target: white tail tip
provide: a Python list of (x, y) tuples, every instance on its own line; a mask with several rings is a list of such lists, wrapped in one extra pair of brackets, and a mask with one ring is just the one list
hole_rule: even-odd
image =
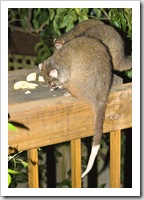
[(86, 170), (84, 172), (83, 171), (82, 178), (87, 174), (88, 174), (91, 169), (93, 165), (98, 152), (98, 151), (100, 147), (100, 145), (96, 145), (98, 146), (92, 146), (92, 148), (88, 163)]

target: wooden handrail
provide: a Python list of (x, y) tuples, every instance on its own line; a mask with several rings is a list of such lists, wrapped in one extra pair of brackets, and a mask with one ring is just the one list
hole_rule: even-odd
[[(9, 104), (9, 107), (8, 107), (11, 118), (10, 119), (15, 122), (26, 126), (19, 128), (19, 132), (13, 132), (13, 134), (9, 134), (9, 145), (10, 149), (16, 149), (17, 151), (21, 151), (49, 145), (63, 142), (86, 137), (93, 135), (93, 114), (90, 107), (84, 102), (78, 100), (72, 97), (60, 97), (54, 98), (27, 102), (15, 104)], [(132, 126), (132, 116), (131, 83), (127, 83), (129, 84), (124, 84), (113, 87), (109, 97), (106, 111), (104, 124), (103, 129), (104, 133), (123, 129), (128, 128)]]
[[(9, 153), (13, 153), (15, 151), (21, 151), (28, 150), (29, 176), (29, 187), (39, 187), (38, 178), (38, 159), (37, 148), (67, 141), (71, 141), (71, 155), (72, 177), (72, 187), (79, 188), (81, 187), (81, 139), (93, 135), (93, 114), (89, 105), (73, 97), (67, 97), (61, 96), (54, 98), (48, 98), (42, 95), (47, 93), (47, 89), (41, 91), (41, 87), (40, 89), (33, 99), (25, 97), (23, 94), (17, 91), (12, 91), (10, 97), (9, 106), (8, 106), (10, 117), (9, 121), (12, 121), (16, 125), (18, 125), (18, 132), (9, 131), (8, 139), (9, 149)], [(110, 187), (120, 187), (120, 159), (121, 143), (120, 138), (121, 134), (120, 130), (132, 127), (132, 82), (127, 84), (122, 84), (113, 86), (110, 93), (108, 100), (103, 128), (103, 133), (110, 132)], [(10, 86), (13, 82), (13, 75), (12, 77)], [(17, 101), (18, 98), (21, 101)], [(18, 77), (17, 73), (15, 76)]]

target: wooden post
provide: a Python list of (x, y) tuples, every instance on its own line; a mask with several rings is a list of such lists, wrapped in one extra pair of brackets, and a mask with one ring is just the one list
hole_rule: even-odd
[(28, 176), (29, 184), (29, 188), (39, 188), (39, 181), (38, 166), (38, 152), (37, 148), (29, 150), (28, 151)]
[(72, 181), (72, 188), (81, 188), (81, 140), (79, 139), (75, 139), (77, 140), (72, 140), (71, 143), (71, 165)]
[(121, 157), (121, 130), (116, 130), (118, 131), (114, 131), (110, 132), (110, 187), (113, 188), (120, 188), (120, 183), (121, 167), (121, 161), (120, 163)]

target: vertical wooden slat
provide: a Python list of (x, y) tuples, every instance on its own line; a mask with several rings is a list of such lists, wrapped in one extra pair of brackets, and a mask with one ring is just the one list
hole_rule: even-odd
[(71, 143), (71, 164), (72, 180), (72, 188), (81, 188), (81, 140), (79, 139), (75, 139), (77, 140), (72, 140)]
[(120, 188), (120, 179), (121, 165), (121, 161), (120, 163), (121, 157), (121, 130), (116, 130), (118, 131), (114, 131), (110, 132), (110, 187), (113, 188)]
[(39, 182), (38, 167), (38, 149), (36, 148), (34, 149), (28, 150), (28, 176), (29, 188), (38, 188), (39, 186)]

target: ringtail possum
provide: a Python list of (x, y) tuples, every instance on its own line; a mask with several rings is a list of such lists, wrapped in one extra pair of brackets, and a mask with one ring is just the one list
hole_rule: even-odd
[(81, 22), (68, 32), (63, 35), (58, 37), (59, 38), (55, 38), (53, 42), (54, 42), (54, 45), (56, 49), (58, 49), (62, 47), (63, 45), (64, 44), (69, 41), (81, 35), (87, 30), (92, 27), (98, 25), (103, 24), (103, 22), (97, 19), (88, 19), (90, 20), (86, 20)]
[[(95, 20), (93, 19), (92, 21), (91, 19), (80, 23), (73, 29), (69, 31), (69, 32), (54, 40), (54, 45), (56, 49), (60, 48), (65, 44), (71, 40), (77, 37), (85, 36), (97, 39), (101, 41), (108, 49), (110, 53), (114, 70), (121, 71), (127, 70), (132, 68), (132, 60), (131, 56), (127, 56), (126, 58), (124, 51), (124, 43), (122, 38), (120, 35), (112, 26), (104, 24), (104, 23), (99, 20), (96, 20), (95, 25), (93, 25)], [(87, 24), (86, 25), (86, 26), (83, 25)]]
[(108, 96), (110, 91), (112, 80), (112, 67), (111, 58), (107, 49), (99, 40), (92, 38), (83, 36), (75, 38), (66, 43), (63, 47), (54, 52), (52, 56), (39, 65), (42, 74), (45, 80), (50, 87), (62, 87), (67, 89), (73, 96), (82, 100), (86, 102), (91, 106), (94, 116), (94, 126), (93, 131), (94, 133), (92, 147), (87, 167), (83, 174), (82, 173), (82, 178), (91, 170), (97, 154), (100, 147), (100, 143), (103, 131), (103, 124), (107, 102)]

